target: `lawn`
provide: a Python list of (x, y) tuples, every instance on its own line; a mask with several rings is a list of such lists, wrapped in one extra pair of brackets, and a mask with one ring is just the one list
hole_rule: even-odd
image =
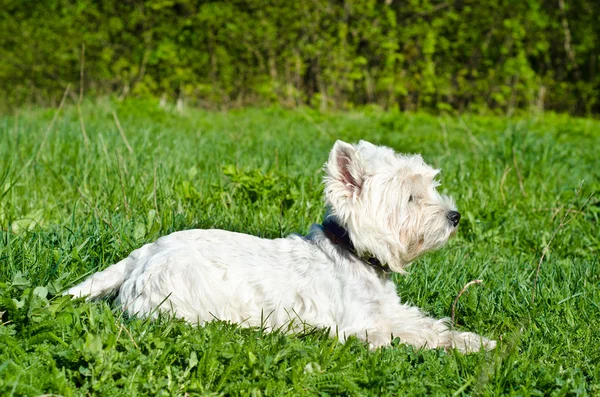
[[(0, 119), (0, 395), (6, 395), (236, 395), (561, 395), (600, 395), (600, 122), (550, 114), (517, 118), (470, 116), (457, 117), (394, 113), (370, 110), (323, 114), (310, 110), (250, 109), (219, 113), (188, 109), (160, 108), (157, 103), (128, 100), (121, 102), (103, 100), (84, 102), (80, 112), (70, 103), (62, 109), (26, 109)], [(454, 197), (463, 216), (458, 235), (444, 249), (417, 260), (405, 276), (394, 276), (401, 298), (437, 317), (450, 317), (454, 300), (465, 283), (480, 278), (484, 284), (473, 285), (459, 298), (455, 315), (458, 328), (476, 332), (500, 341), (495, 351), (468, 355), (437, 350), (418, 350), (399, 344), (372, 352), (356, 339), (342, 345), (319, 331), (301, 335), (285, 335), (216, 322), (200, 329), (166, 317), (155, 322), (125, 317), (109, 300), (90, 303), (61, 296), (59, 292), (95, 271), (107, 267), (141, 245), (173, 231), (192, 228), (220, 228), (273, 238), (303, 232), (323, 217), (321, 168), (336, 138), (352, 142), (361, 138), (406, 152), (422, 153), (426, 161), (441, 169), (442, 191)], [(536, 269), (547, 246), (532, 302)]]

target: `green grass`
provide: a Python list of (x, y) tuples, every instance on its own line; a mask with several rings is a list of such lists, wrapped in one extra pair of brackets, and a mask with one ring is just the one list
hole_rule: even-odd
[[(323, 115), (309, 110), (250, 109), (221, 114), (186, 109), (183, 115), (148, 102), (88, 102), (81, 108), (90, 145), (84, 145), (77, 108), (67, 105), (48, 131), (55, 110), (26, 110), (0, 120), (0, 395), (37, 395), (45, 393), (64, 395), (339, 395), (600, 395), (600, 163), (600, 122), (550, 115), (519, 119), (477, 117), (451, 118), (370, 111)], [(321, 167), (337, 138), (353, 142), (362, 138), (406, 152), (421, 152), (427, 161), (442, 169), (442, 190), (454, 197), (463, 216), (458, 236), (439, 252), (428, 255), (415, 263), (407, 276), (395, 277), (402, 298), (437, 317), (450, 316), (452, 303), (465, 283), (482, 278), (485, 284), (472, 286), (461, 298), (455, 312), (460, 327), (500, 340), (496, 351), (465, 356), (437, 350), (423, 351), (400, 345), (372, 352), (356, 339), (342, 345), (318, 332), (304, 335), (264, 334), (258, 329), (242, 329), (230, 324), (216, 323), (200, 328), (166, 318), (153, 322), (125, 317), (108, 301), (88, 303), (59, 296), (58, 292), (127, 255), (131, 250), (170, 232), (190, 228), (223, 228), (272, 238), (305, 231), (322, 217)], [(558, 231), (542, 264), (534, 304), (531, 299), (536, 269), (541, 253), (573, 201), (572, 221)], [(113, 120), (114, 109), (134, 152), (129, 152)]]

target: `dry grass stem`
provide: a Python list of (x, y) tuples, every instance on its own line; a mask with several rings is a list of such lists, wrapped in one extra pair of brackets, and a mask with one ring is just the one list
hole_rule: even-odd
[(111, 162), (108, 152), (106, 143), (105, 142), (102, 134), (100, 132), (98, 135), (99, 137), (103, 152), (105, 156), (107, 163), (110, 164)]
[(462, 117), (460, 117), (459, 120), (460, 123), (463, 128), (468, 135), (470, 140), (480, 149), (483, 149), (483, 145), (481, 143), (474, 135)]
[(70, 84), (68, 84), (63, 94), (62, 98), (56, 111), (51, 122), (45, 132), (41, 143), (34, 160), (38, 161), (39, 157), (44, 146), (47, 140), (48, 136), (52, 129), (65, 102), (65, 100), (70, 90)]
[(125, 327), (125, 325), (121, 323), (121, 325), (120, 329), (126, 330), (124, 331), (129, 335), (130, 339), (136, 348), (137, 349), (139, 350), (139, 348), (138, 344), (137, 344), (129, 330)]
[(83, 117), (80, 104), (78, 102), (77, 106), (77, 110), (79, 118), (82, 135), (84, 142), (86, 148), (89, 148), (90, 142), (87, 134)]
[(452, 306), (451, 315), (451, 321), (453, 325), (456, 325), (455, 317), (455, 313), (456, 307), (461, 296), (471, 285), (476, 284), (481, 284), (484, 282), (483, 281), (479, 279), (468, 282), (464, 287), (463, 287), (455, 299)]
[(131, 154), (133, 154), (133, 150), (127, 139), (124, 131), (121, 125), (117, 115), (115, 111), (112, 112), (112, 113), (115, 123), (120, 134), (128, 150)]

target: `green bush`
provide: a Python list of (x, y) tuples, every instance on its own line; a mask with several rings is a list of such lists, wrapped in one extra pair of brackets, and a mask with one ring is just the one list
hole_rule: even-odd
[(600, 57), (600, 3), (595, 0), (467, 0), (445, 1), (438, 0), (282, 1), (239, 0), (229, 1), (160, 0), (116, 1), (25, 0), (18, 2), (4, 2), (1, 12), (0, 87), (6, 93), (1, 100), (4, 108), (27, 103), (56, 104), (69, 82), (76, 96), (80, 85), (81, 51), (85, 44), (85, 91), (90, 93), (163, 97), (209, 107), (220, 107), (277, 102), (287, 106), (306, 104), (325, 109), (369, 104), (409, 110), (470, 111), (494, 110), (511, 113), (516, 109), (546, 109), (581, 114), (600, 112), (600, 76), (598, 72)]

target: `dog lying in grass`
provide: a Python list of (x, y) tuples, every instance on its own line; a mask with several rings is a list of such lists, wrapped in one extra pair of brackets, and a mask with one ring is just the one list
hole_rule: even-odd
[(306, 324), (327, 329), (342, 341), (353, 335), (368, 342), (371, 349), (389, 345), (394, 337), (404, 343), (423, 348), (455, 348), (464, 353), (495, 348), (496, 342), (473, 333), (456, 331), (449, 328), (448, 320), (429, 318), (417, 308), (401, 303), (389, 272), (403, 273), (407, 265), (426, 252), (440, 248), (455, 234), (460, 218), (452, 199), (437, 193), (436, 170), (425, 163), (420, 156), (396, 154), (392, 149), (363, 141), (353, 145), (337, 140), (325, 166), (325, 201), (329, 211), (322, 225), (313, 225), (308, 235), (270, 240), (222, 230), (190, 230), (173, 233), (134, 251), (125, 259), (90, 277), (66, 292), (76, 297), (101, 298), (116, 292), (118, 301), (129, 315), (157, 317), (159, 310), (200, 325), (215, 319), (233, 322), (244, 326), (301, 331)]

